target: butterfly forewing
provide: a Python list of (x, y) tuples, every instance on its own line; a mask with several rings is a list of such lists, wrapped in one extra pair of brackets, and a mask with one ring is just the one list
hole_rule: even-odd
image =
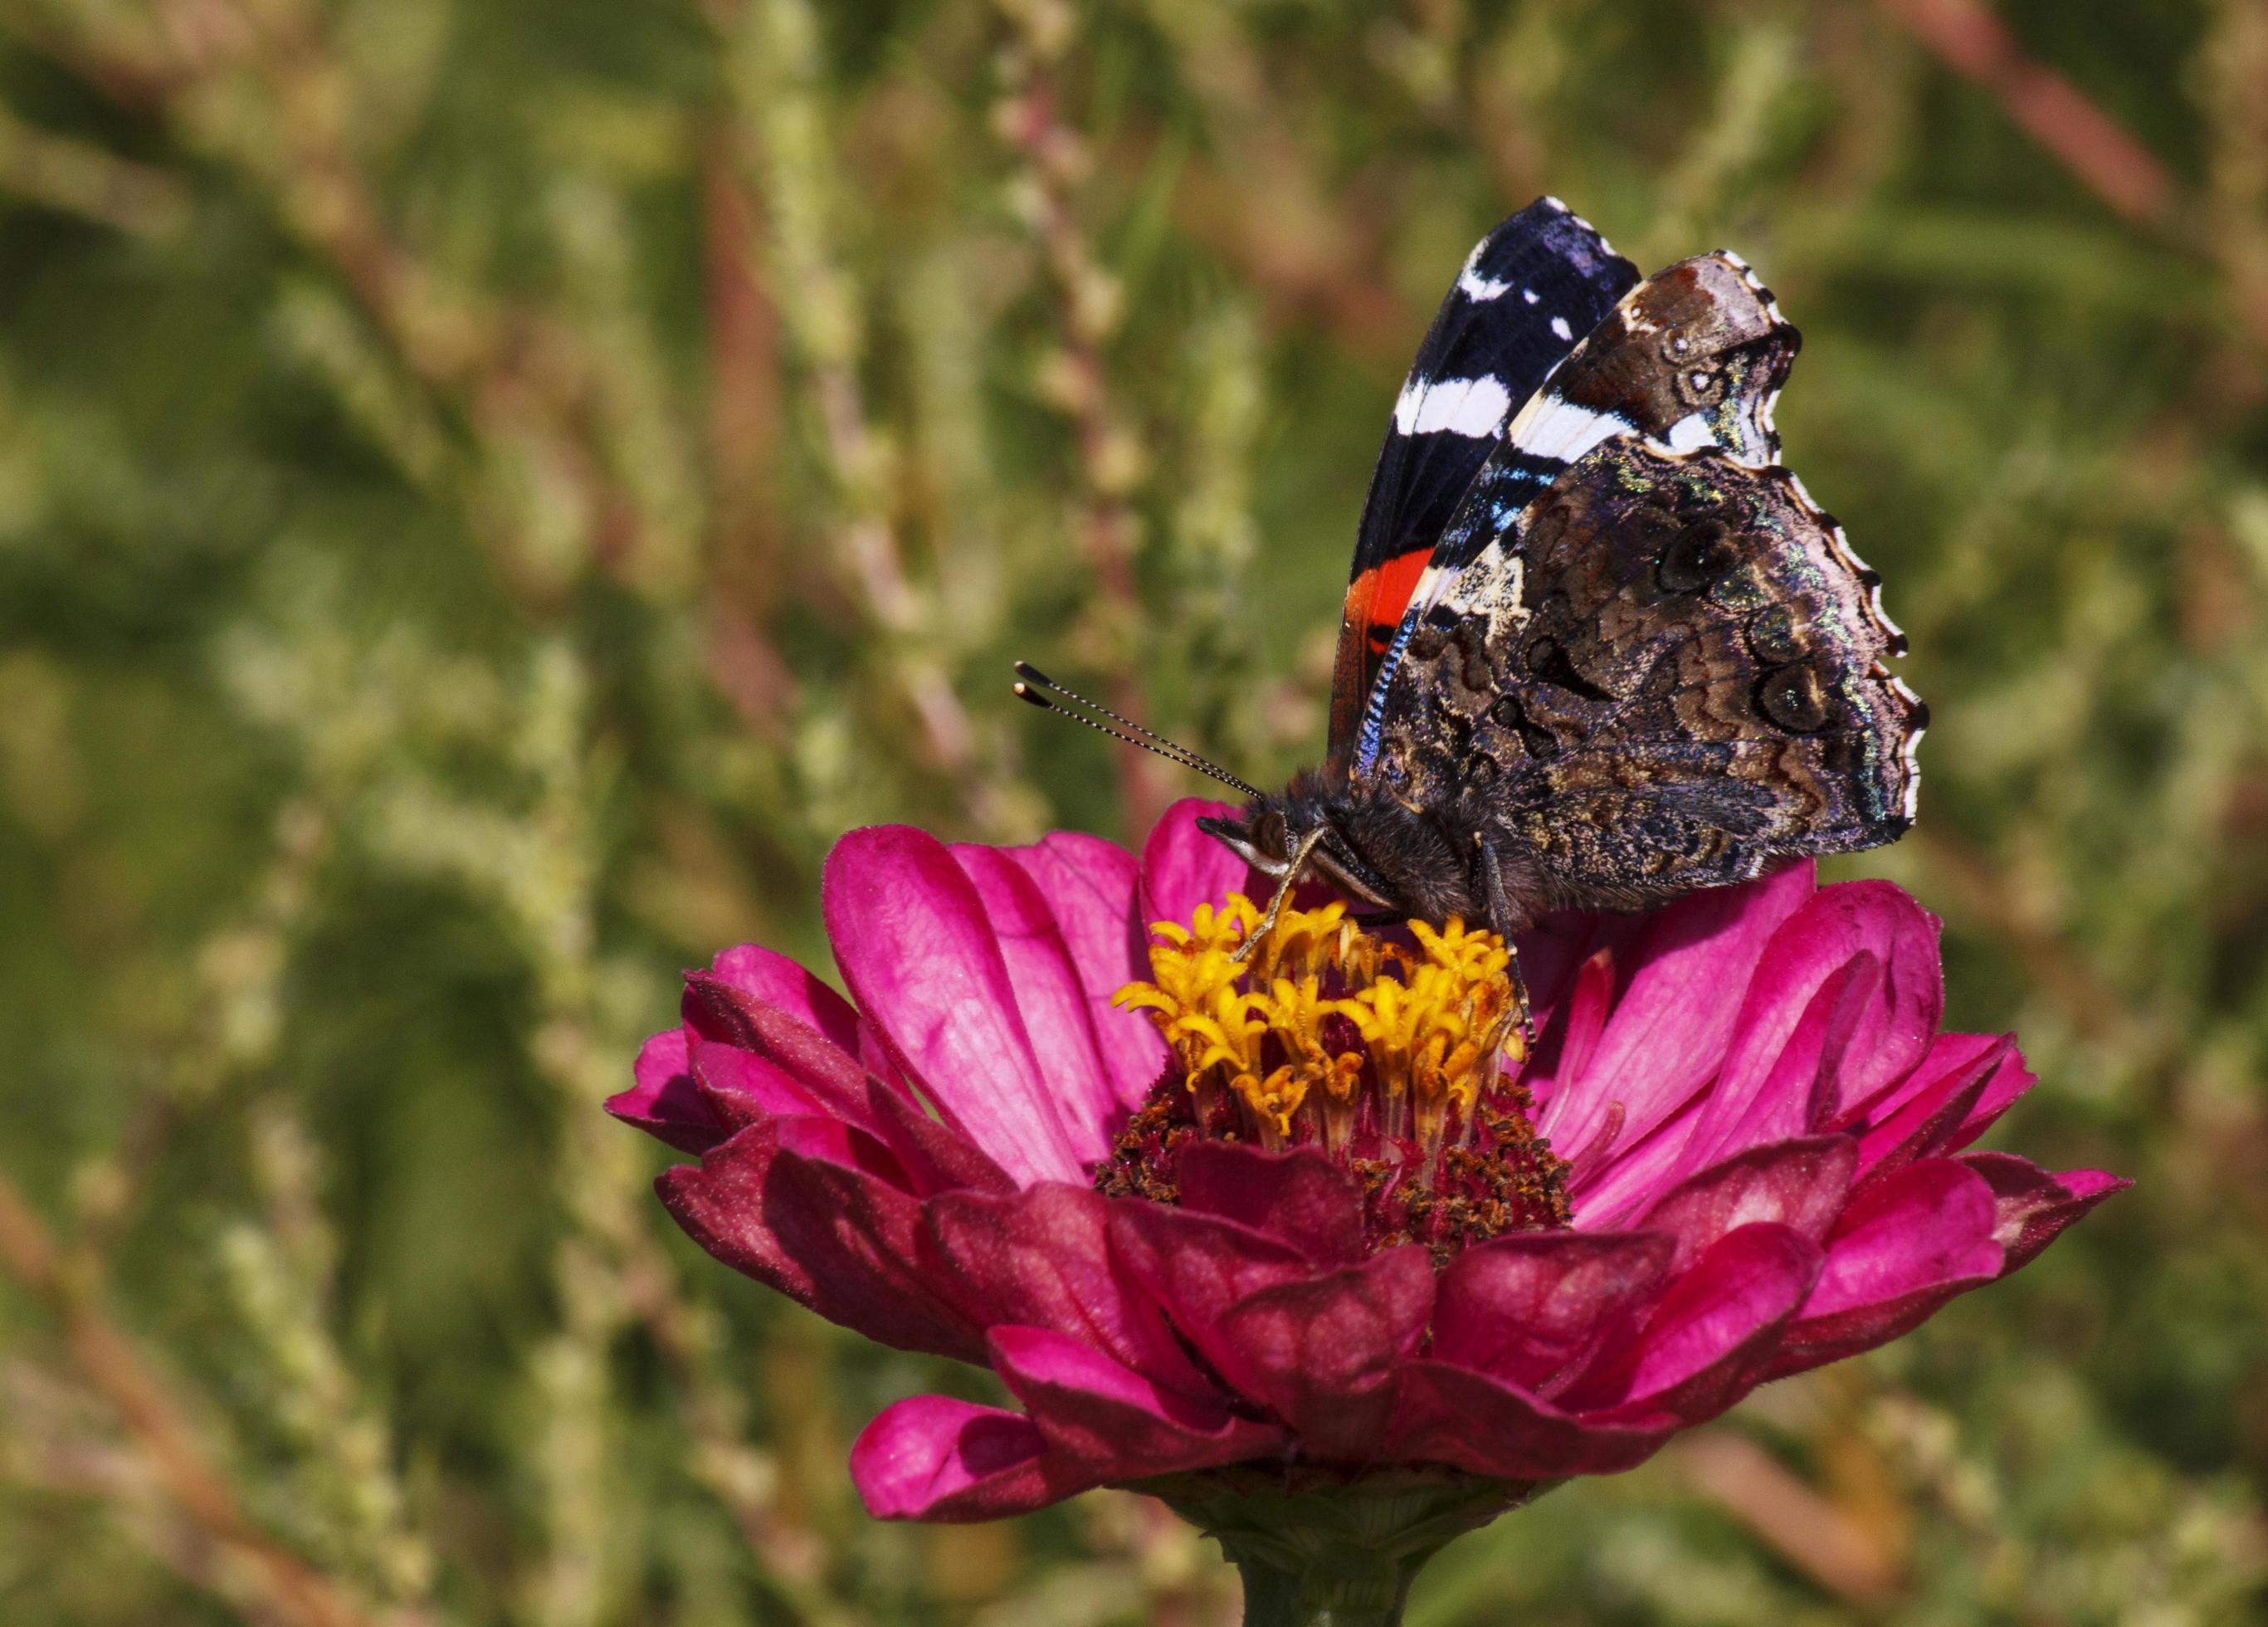
[(1475, 247), (1434, 317), (1401, 392), (1363, 509), (1334, 675), (1331, 743), (1335, 753), (1350, 746), (1381, 659), (1457, 502), (1502, 439), (1506, 426), (1557, 366), (1638, 281), (1635, 266), (1616, 255), (1598, 233), (1555, 199), (1544, 198), (1508, 218)]

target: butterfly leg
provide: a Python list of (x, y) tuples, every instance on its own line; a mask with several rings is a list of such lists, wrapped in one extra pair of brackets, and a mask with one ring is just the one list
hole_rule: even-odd
[(1507, 971), (1520, 1009), (1524, 1055), (1533, 1055), (1536, 1044), (1529, 995), (1513, 936), (1513, 922), (1526, 921), (1525, 913), (1508, 895), (1502, 861), (1484, 832), (1476, 832), (1475, 840), (1481, 856), (1491, 927), (1502, 933), (1509, 958)]
[(1259, 944), (1273, 931), (1284, 906), (1296, 884), (1313, 852), (1326, 833), (1327, 826), (1318, 824), (1300, 839), (1282, 872), (1279, 883), (1257, 927), (1231, 955), (1232, 961), (1241, 964), (1250, 958)]

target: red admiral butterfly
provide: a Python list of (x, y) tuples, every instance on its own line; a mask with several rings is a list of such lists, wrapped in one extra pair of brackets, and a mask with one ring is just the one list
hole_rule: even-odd
[(1244, 817), (1203, 826), (1280, 884), (1270, 915), (1309, 867), (1381, 918), (1482, 922), (1509, 936), (1548, 910), (1644, 908), (1693, 889), (1746, 880), (1782, 858), (1864, 849), (1896, 839), (1913, 821), (1924, 706), (1881, 663), (1905, 644), (1880, 606), (1877, 578), (1784, 467), (1771, 412), (1800, 340), (1742, 261), (1724, 252), (1687, 259), (1647, 279), (1555, 198), (1514, 214), (1476, 246), (1439, 310), (1403, 388), (1363, 511), (1336, 657), (1327, 760), (1270, 795), (1151, 736), (1144, 743), (1226, 782), (1250, 798)]

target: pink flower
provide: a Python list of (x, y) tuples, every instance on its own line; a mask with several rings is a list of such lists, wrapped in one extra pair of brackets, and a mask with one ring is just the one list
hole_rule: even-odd
[(650, 1039), (612, 1113), (701, 1159), (665, 1172), (658, 1188), (674, 1218), (716, 1258), (876, 1341), (990, 1366), (1021, 1410), (924, 1394), (887, 1408), (859, 1438), (850, 1467), (867, 1506), (880, 1517), (968, 1520), (1024, 1512), (1089, 1488), (1257, 1463), (1308, 1462), (1352, 1475), (1405, 1466), (1523, 1483), (1626, 1469), (1762, 1382), (1871, 1348), (1912, 1328), (1953, 1297), (2015, 1270), (2124, 1180), (2094, 1170), (2051, 1174), (2010, 1153), (1964, 1151), (2034, 1081), (2009, 1037), (1941, 1032), (1938, 923), (1894, 885), (1816, 885), (1809, 864), (1639, 917), (1557, 917), (1520, 943), (1540, 1044), (1496, 1099), (1508, 1116), (1477, 1159), (1523, 1135), (1525, 1206), (1470, 1204), (1455, 1226), (1413, 1222), (1390, 1161), (1422, 1142), (1440, 1166), (1439, 1127), (1383, 1153), (1382, 1122), (1312, 1135), (1321, 1094), (1264, 1139), (1143, 1138), (1129, 1120), (1181, 1099), (1184, 1050), (1111, 996), (1151, 973), (1147, 928), (1259, 884), (1192, 822), (1208, 805), (1182, 802), (1153, 831), (1141, 862), (1101, 839), (1062, 832), (1028, 847), (950, 847), (902, 826), (853, 832), (828, 859), (824, 915), (851, 1004), (791, 960), (751, 945), (688, 977), (681, 1025)]

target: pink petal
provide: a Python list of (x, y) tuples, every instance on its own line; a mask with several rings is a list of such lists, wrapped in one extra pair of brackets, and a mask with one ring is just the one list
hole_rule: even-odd
[(1087, 1000), (1100, 1050), (1121, 1105), (1138, 1108), (1165, 1066), (1167, 1052), (1153, 1024), (1138, 1013), (1117, 1009), (1109, 1002), (1128, 981), (1149, 978), (1146, 924), (1139, 919), (1139, 865), (1133, 856), (1110, 841), (1078, 832), (1053, 832), (1035, 845), (1000, 850), (1028, 874), (1049, 902)]
[(2036, 1076), (2030, 1071), (2020, 1052), (2012, 1050), (2007, 1061), (1988, 1082), (1981, 1096), (1948, 1142), (1946, 1150), (1955, 1151), (1970, 1146), (2037, 1082)]
[(634, 1065), (634, 1087), (607, 1098), (605, 1110), (616, 1118), (648, 1132), (679, 1150), (699, 1155), (724, 1141), (731, 1132), (727, 1124), (709, 1106), (689, 1071), (685, 1035), (681, 1029), (669, 1029), (647, 1039)]
[(1336, 1461), (1367, 1461), (1382, 1447), (1394, 1406), (1394, 1369), (1416, 1350), (1434, 1303), (1434, 1278), (1426, 1252), (1414, 1245), (1388, 1250), (1322, 1276), (1263, 1288), (1243, 1298), (1219, 1320), (1220, 1372), (1243, 1393), (1263, 1401), (1297, 1432), (1305, 1455)]
[(1000, 949), (1022, 1024), (1037, 1064), (1037, 1076), (1051, 1092), (1079, 1163), (1087, 1167), (1107, 1157), (1113, 1137), (1127, 1115), (1118, 1098), (1116, 1080), (1103, 1059), (1090, 996), (1045, 896), (1023, 868), (1000, 849), (960, 843), (948, 850), (976, 889)]
[(939, 1260), (966, 1317), (977, 1327), (1026, 1326), (1073, 1336), (1119, 1362), (1195, 1394), (1207, 1386), (1170, 1334), (1156, 1308), (1111, 1252), (1107, 1227), (1113, 1202), (1089, 1189), (1049, 1183), (1004, 1197), (961, 1193), (935, 1199), (929, 1207), (930, 1230)]
[(1526, 1391), (1543, 1391), (1560, 1374), (1587, 1362), (1604, 1342), (1631, 1331), (1631, 1323), (1650, 1304), (1668, 1270), (1675, 1245), (1670, 1238), (1649, 1233), (1592, 1234), (1562, 1231), (1507, 1235), (1465, 1251), (1453, 1261), (1439, 1280), (1432, 1355), (1440, 1361), (1478, 1370)]
[(1820, 1268), (1821, 1250), (1790, 1227), (1764, 1223), (1744, 1227), (1720, 1239), (1666, 1294), (1638, 1337), (1619, 1360), (1582, 1382), (1561, 1401), (1572, 1411), (1610, 1406), (1601, 1421), (1625, 1420), (1637, 1412), (1671, 1411), (1690, 1424), (1719, 1413), (1744, 1393), (1768, 1364), (1784, 1329), (1808, 1296)]
[(1263, 902), (1270, 885), (1220, 842), (1196, 827), (1199, 817), (1237, 818), (1241, 810), (1232, 805), (1189, 797), (1173, 803), (1160, 817), (1145, 841), (1141, 864), (1140, 909), (1143, 927), (1165, 921), (1186, 925), (1201, 902), (1219, 906), (1231, 891), (1239, 891)]
[(922, 1280), (916, 1267), (920, 1206), (913, 1197), (858, 1165), (888, 1155), (870, 1139), (833, 1120), (771, 1119), (754, 1124), (705, 1156), (701, 1165), (673, 1167), (656, 1181), (662, 1202), (688, 1234), (719, 1261), (786, 1294), (823, 1317), (894, 1347), (982, 1361), (984, 1349), (976, 1329)]
[(1191, 1211), (1217, 1215), (1271, 1236), (1320, 1264), (1351, 1264), (1363, 1257), (1361, 1193), (1353, 1178), (1331, 1163), (1319, 1150), (1304, 1147), (1272, 1153), (1248, 1143), (1192, 1140), (1181, 1150), (1175, 1168), (1182, 1208)]
[(725, 950), (716, 957), (711, 973), (715, 980), (747, 996), (793, 1017), (855, 1059), (861, 1054), (858, 1017), (852, 1006), (820, 978), (790, 958), (757, 944), (747, 944)]
[(792, 1076), (758, 1054), (725, 1043), (695, 1038), (688, 1053), (697, 1090), (715, 1118), (733, 1131), (765, 1116), (834, 1115), (830, 1106), (803, 1088)]
[(1787, 1331), (1773, 1370), (1776, 1376), (1824, 1364), (1881, 1344), (1913, 1329), (1957, 1294), (1996, 1278), (2004, 1268), (2004, 1251), (1992, 1235), (1996, 1215), (1993, 1196), (1984, 1180), (1948, 1158), (1914, 1163), (1861, 1190), (1829, 1244), (1826, 1264), (1800, 1318)]
[(1833, 1121), (1844, 1104), (1867, 1100), (1919, 1062), (1935, 1034), (1943, 1001), (1935, 920), (1889, 883), (1858, 882), (1823, 887), (1779, 928), (1763, 953), (1736, 1024), (1721, 1074), (1685, 1150), (1691, 1165), (1712, 1162), (1742, 1148), (1800, 1136)]
[(918, 1081), (948, 1119), (1020, 1182), (1082, 1180), (1079, 1151), (1025, 1029), (1010, 972), (976, 890), (940, 843), (911, 827), (872, 827), (846, 834), (828, 857), (822, 906), (839, 965), (858, 1004), (906, 1073)]
[(1521, 1389), (1482, 1373), (1437, 1361), (1418, 1360), (1403, 1364), (1390, 1441), (1391, 1453), (1396, 1460), (1447, 1463), (1474, 1474), (1504, 1480), (1552, 1480), (1578, 1475), (1617, 1473), (1635, 1467), (1657, 1450), (1681, 1424), (1673, 1414), (1660, 1413), (1602, 1424), (1583, 1423)]
[(1165, 1387), (1064, 1335), (1036, 1327), (1005, 1327), (994, 1329), (990, 1338), (993, 1365), (1059, 1458), (1100, 1483), (1120, 1482), (1240, 1461), (1279, 1451), (1285, 1437), (1280, 1429), (1231, 1415), (1216, 1399)]
[(1941, 1033), (1919, 1067), (1865, 1115), (1869, 1124), (1860, 1140), (1859, 1171), (1869, 1180), (1889, 1174), (1918, 1159), (1935, 1157), (1953, 1149), (1955, 1137), (2014, 1053), (2012, 1037)]
[(1799, 862), (1749, 884), (1697, 891), (1646, 918), (1643, 930), (1620, 958), (1630, 972), (1620, 995), (1588, 1058), (1562, 1076), (1569, 1080), (1537, 1126), (1559, 1150), (1582, 1150), (1587, 1165), (1617, 1147), (1631, 1145), (1676, 1111), (1717, 1073), (1741, 1009), (1734, 993), (1746, 989), (1772, 935), (1814, 895), (1814, 872), (1809, 862)]
[(937, 1395), (917, 1395), (893, 1404), (869, 1424), (851, 1449), (850, 1475), (868, 1511), (874, 1518), (951, 1522), (983, 1520), (1029, 1512), (1098, 1483), (1051, 1457), (1038, 1426), (1018, 1414)]
[(1636, 1224), (1649, 1231), (1668, 1234), (1677, 1242), (1671, 1271), (1681, 1274), (1691, 1268), (1699, 1256), (1734, 1230), (1763, 1221), (1786, 1225), (1811, 1242), (1822, 1242), (1843, 1210), (1856, 1158), (1857, 1147), (1849, 1136), (1836, 1135), (1785, 1142), (1741, 1153), (1688, 1179), (1656, 1202)]
[[(1572, 1083), (1581, 1079), (1613, 1008), (1619, 973), (1612, 949), (1602, 948), (1582, 961), (1575, 970), (1572, 980), (1542, 1028), (1535, 1056), (1520, 1072), (1537, 1106), (1536, 1123), (1548, 1140), (1554, 1133), (1552, 1126), (1571, 1110), (1565, 1098)], [(1587, 1158), (1592, 1149), (1578, 1145), (1574, 1150)], [(1602, 1145), (1610, 1135), (1594, 1135)]]
[(2132, 1180), (2099, 1171), (2073, 1171), (2054, 1175), (2020, 1157), (1999, 1152), (1962, 1153), (1958, 1161), (1986, 1180), (1996, 1200), (1995, 1239), (2007, 1252), (2004, 1275), (2029, 1263), (2062, 1231), (2107, 1197), (2132, 1185)]

